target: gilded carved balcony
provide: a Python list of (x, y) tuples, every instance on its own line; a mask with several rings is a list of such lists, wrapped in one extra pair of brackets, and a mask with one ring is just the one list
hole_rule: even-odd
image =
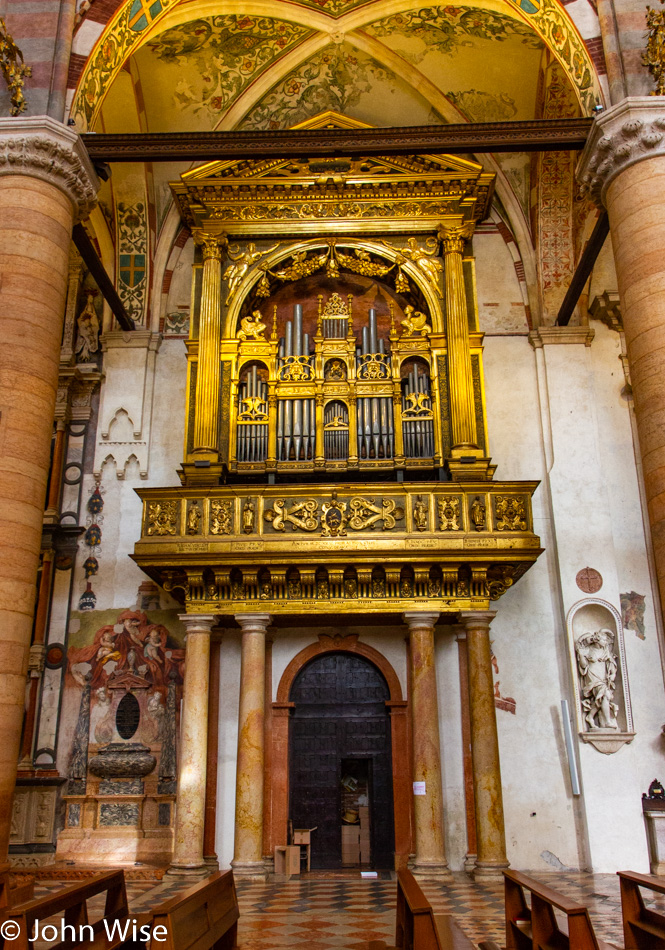
[(428, 609), (446, 612), (485, 609), (519, 579), (541, 554), (540, 541), (533, 531), (531, 499), (538, 482), (465, 482), (377, 483), (357, 485), (265, 486), (239, 485), (216, 488), (162, 488), (137, 490), (143, 502), (142, 534), (133, 556), (141, 568), (192, 612), (235, 614), (260, 610), (276, 614), (297, 614), (308, 608), (357, 614), (395, 612), (411, 609)]

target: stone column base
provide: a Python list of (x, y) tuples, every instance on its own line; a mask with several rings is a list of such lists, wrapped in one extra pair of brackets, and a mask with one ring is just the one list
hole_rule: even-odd
[(446, 864), (441, 863), (437, 864), (415, 863), (412, 868), (412, 872), (415, 878), (421, 880), (432, 880), (443, 883), (453, 883), (454, 879), (452, 873)]
[(254, 862), (238, 862), (234, 860), (231, 864), (235, 880), (241, 880), (261, 883), (268, 881), (268, 873), (264, 861)]
[(503, 871), (509, 867), (509, 862), (498, 864), (476, 864), (473, 873), (474, 882), (478, 883), (503, 881)]
[(195, 881), (200, 880), (210, 875), (215, 870), (205, 863), (200, 865), (191, 867), (184, 867), (171, 865), (165, 873), (165, 877)]
[(477, 855), (472, 853), (468, 853), (465, 858), (463, 868), (466, 873), (471, 874), (473, 873), (476, 867)]

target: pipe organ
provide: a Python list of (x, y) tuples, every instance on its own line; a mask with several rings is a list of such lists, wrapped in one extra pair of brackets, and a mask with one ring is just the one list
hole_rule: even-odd
[(414, 332), (411, 324), (399, 334), (392, 302), (389, 316), (371, 308), (361, 319), (365, 325), (354, 328), (353, 298), (336, 293), (319, 294), (317, 322), (307, 330), (301, 303), (293, 305), (292, 313), (278, 336), (276, 305), (273, 311), (271, 340), (266, 340), (267, 318), (259, 310), (242, 319), (238, 335), (238, 352), (234, 400), (235, 436), (231, 444), (229, 466), (232, 471), (305, 471), (319, 469), (423, 467), (441, 465), (440, 433), (435, 423), (436, 386), (432, 352), (427, 329)]

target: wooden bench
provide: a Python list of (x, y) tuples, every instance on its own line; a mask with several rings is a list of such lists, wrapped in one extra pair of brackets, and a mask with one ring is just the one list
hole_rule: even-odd
[(640, 888), (643, 887), (653, 892), (665, 895), (665, 881), (652, 875), (643, 875), (627, 871), (618, 873), (620, 880), (624, 941), (626, 950), (661, 950), (665, 945), (665, 914), (645, 907)]
[(399, 870), (398, 875), (395, 948), (390, 948), (382, 941), (372, 941), (369, 946), (370, 950), (474, 950), (474, 945), (450, 915), (434, 915), (433, 910), (411, 872), (407, 870)]
[[(518, 871), (503, 871), (505, 884), (505, 908), (506, 950), (617, 950), (613, 946), (598, 939), (595, 934), (589, 916), (587, 908), (574, 902), (538, 881)], [(567, 931), (560, 928), (555, 913), (555, 908), (565, 916), (567, 921)], [(525, 890), (531, 893), (531, 907), (526, 903)]]
[(8, 907), (34, 899), (34, 878), (27, 874), (11, 871), (7, 866), (0, 874), (0, 915), (3, 920)]
[(239, 912), (232, 870), (214, 873), (201, 882), (183, 891), (154, 909), (150, 915), (152, 919), (151, 930), (156, 934), (158, 926), (166, 929), (158, 933), (159, 940), (151, 943), (152, 950), (231, 950), (237, 946), (237, 924)]
[[(29, 939), (34, 930), (35, 922), (39, 921), (40, 930), (44, 924), (56, 927), (59, 934), (63, 925), (73, 927), (75, 932), (67, 931), (64, 939), (56, 942), (57, 937), (49, 941), (49, 950), (67, 950), (82, 947), (98, 950), (111, 950), (122, 947), (138, 947), (144, 944), (122, 939), (122, 934), (128, 932), (131, 937), (132, 927), (124, 928), (128, 922), (136, 921), (137, 931), (142, 925), (150, 923), (151, 915), (134, 915), (130, 917), (123, 870), (100, 873), (88, 880), (59, 890), (53, 894), (5, 909), (6, 921), (15, 921), (18, 926), (18, 936), (12, 940), (0, 938), (0, 949), (5, 950), (29, 950), (31, 943)], [(89, 899), (101, 894), (106, 894), (104, 912), (100, 919), (90, 923), (87, 903)], [(115, 927), (116, 933), (112, 939), (108, 939), (105, 921), (112, 930), (115, 921), (119, 922), (120, 932)], [(79, 927), (91, 927), (91, 930), (80, 931)], [(61, 915), (62, 919), (48, 920)]]

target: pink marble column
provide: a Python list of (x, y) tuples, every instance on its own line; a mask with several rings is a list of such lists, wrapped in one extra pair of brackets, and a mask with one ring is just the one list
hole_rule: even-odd
[(216, 624), (216, 616), (186, 614), (179, 617), (186, 629), (186, 660), (180, 730), (181, 737), (177, 787), (174, 853), (169, 873), (179, 875), (196, 875), (209, 870), (203, 857), (207, 754), (209, 676), (211, 628)]
[(452, 881), (445, 854), (443, 819), (443, 797), (441, 771), (439, 722), (434, 643), (434, 627), (439, 614), (409, 610), (403, 616), (409, 629), (410, 643), (410, 669), (413, 746), (413, 763), (415, 834), (415, 860), (413, 870), (414, 876), (442, 881)]
[(474, 796), (475, 802), (477, 857), (473, 874), (476, 881), (502, 879), (501, 871), (509, 866), (506, 853), (502, 791), (489, 632), (490, 623), (496, 614), (492, 611), (460, 612), (460, 621), (466, 630), (467, 644)]
[(272, 618), (267, 614), (248, 614), (235, 616), (242, 630), (240, 693), (238, 724), (238, 739), (234, 855), (232, 866), (236, 877), (265, 882), (267, 871), (263, 859), (263, 819), (264, 791), (266, 630)]

